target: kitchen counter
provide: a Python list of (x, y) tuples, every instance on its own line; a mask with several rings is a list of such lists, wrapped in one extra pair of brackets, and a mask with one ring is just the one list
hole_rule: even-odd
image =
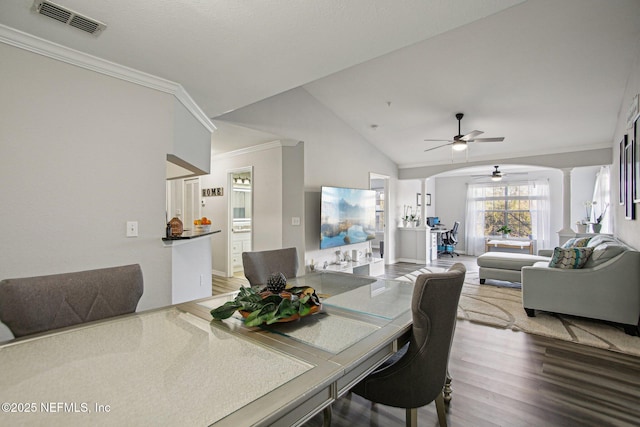
[(187, 240), (205, 236), (221, 232), (221, 230), (214, 230), (207, 232), (198, 232), (190, 230), (185, 230), (180, 236), (164, 237), (163, 236), (162, 241), (169, 244), (173, 241), (180, 240)]

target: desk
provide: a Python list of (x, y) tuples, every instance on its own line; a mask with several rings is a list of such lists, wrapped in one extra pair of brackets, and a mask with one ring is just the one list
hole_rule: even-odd
[[(296, 278), (295, 284), (313, 286), (319, 293), (332, 295), (323, 300), (324, 311), (289, 324), (272, 325), (268, 328), (246, 328), (240, 318), (232, 317), (224, 321), (210, 321), (209, 308), (234, 297), (230, 294), (77, 326), (49, 333), (11, 341), (0, 345), (0, 398), (2, 402), (16, 402), (16, 412), (0, 413), (0, 425), (177, 425), (298, 425), (324, 409), (385, 360), (407, 339), (411, 324), (410, 302), (413, 284), (335, 273), (320, 272)], [(25, 414), (25, 403), (32, 411)]]

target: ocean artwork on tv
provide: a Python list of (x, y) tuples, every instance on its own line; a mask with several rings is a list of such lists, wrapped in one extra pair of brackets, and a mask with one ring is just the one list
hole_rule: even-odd
[(323, 186), (321, 196), (320, 249), (324, 249), (365, 242), (375, 238), (375, 190), (368, 190)]

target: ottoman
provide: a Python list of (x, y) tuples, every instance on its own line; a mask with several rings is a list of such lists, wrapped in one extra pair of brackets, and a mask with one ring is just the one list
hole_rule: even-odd
[(477, 263), (479, 267), (479, 273), (480, 283), (484, 284), (486, 279), (492, 279), (516, 282), (521, 282), (521, 268), (524, 266), (531, 266), (537, 262), (544, 261), (549, 262), (551, 258), (548, 257), (526, 254), (499, 252), (487, 252), (477, 257)]

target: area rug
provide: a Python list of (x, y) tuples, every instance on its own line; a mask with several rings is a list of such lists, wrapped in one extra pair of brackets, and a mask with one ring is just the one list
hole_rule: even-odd
[[(621, 326), (606, 322), (571, 316), (538, 311), (535, 317), (528, 317), (522, 307), (521, 292), (520, 288), (497, 286), (487, 284), (479, 285), (478, 272), (468, 271), (466, 276), (459, 303), (457, 317), (464, 320), (496, 327), (529, 333), (563, 340), (633, 355), (640, 356), (640, 337), (627, 335)], [(420, 269), (396, 279), (413, 282), (420, 273), (439, 272), (446, 270), (442, 268), (429, 267)]]

